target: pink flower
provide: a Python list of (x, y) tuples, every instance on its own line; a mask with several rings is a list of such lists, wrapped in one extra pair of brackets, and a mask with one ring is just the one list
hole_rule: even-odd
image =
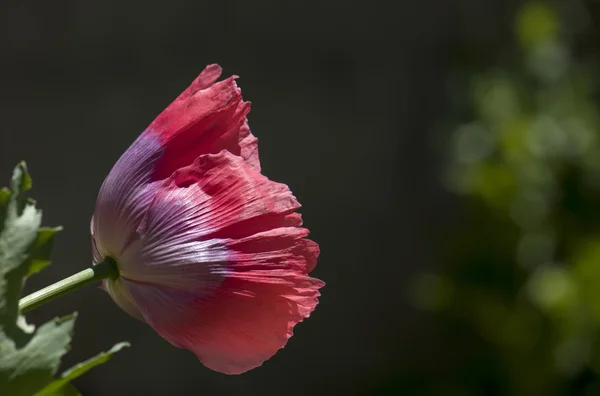
[(250, 102), (244, 102), (234, 76), (217, 83), (222, 70), (218, 65), (207, 66), (185, 91), (153, 121), (116, 163), (100, 189), (91, 228), (95, 264), (109, 256), (117, 262), (120, 274), (118, 280), (105, 280), (103, 287), (123, 310), (148, 324), (160, 335), (177, 347), (189, 349), (210, 369), (229, 374), (238, 374), (259, 366), (283, 347), (292, 335), (293, 328), (315, 309), (323, 282), (307, 275), (316, 265), (319, 249), (316, 243), (306, 238), (309, 233), (302, 225), (301, 215), (294, 212), (301, 206), (286, 185), (271, 181), (261, 174), (256, 139), (250, 132), (246, 117), (250, 109)]

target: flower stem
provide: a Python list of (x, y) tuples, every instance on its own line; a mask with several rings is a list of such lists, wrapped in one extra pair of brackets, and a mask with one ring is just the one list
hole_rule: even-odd
[(20, 299), (19, 304), (19, 308), (22, 313), (29, 311), (57, 298), (92, 283), (95, 283), (101, 280), (109, 278), (116, 279), (119, 275), (116, 263), (112, 258), (108, 257), (105, 260), (89, 268), (57, 282)]

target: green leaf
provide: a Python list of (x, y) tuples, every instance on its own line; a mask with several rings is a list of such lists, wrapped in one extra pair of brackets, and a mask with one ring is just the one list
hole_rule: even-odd
[(53, 245), (54, 237), (57, 232), (62, 230), (62, 227), (55, 227), (53, 228), (43, 227), (38, 230), (36, 241), (32, 244), (29, 260), (29, 266), (27, 276), (28, 277), (38, 272), (51, 263), (49, 258)]
[(97, 365), (107, 362), (111, 358), (113, 354), (119, 351), (125, 347), (129, 347), (131, 345), (126, 342), (122, 342), (113, 346), (109, 351), (103, 352), (97, 355), (96, 356), (76, 365), (62, 374), (61, 378), (56, 380), (49, 384), (35, 396), (66, 395), (70, 395), (70, 393), (66, 393), (69, 386), (70, 386), (69, 382), (85, 373)]
[(3, 394), (14, 396), (30, 396), (53, 380), (53, 376), (58, 369), (62, 355), (67, 352), (70, 341), (76, 315), (50, 321), (42, 325), (36, 332), (35, 327), (27, 324), (24, 317), (19, 314), (18, 304), (26, 276), (39, 270), (49, 263), (49, 258), (53, 237), (58, 229), (39, 228), (41, 223), (41, 212), (35, 208), (33, 201), (26, 198), (23, 194), (31, 188), (32, 183), (24, 162), (14, 168), (10, 189), (0, 189), (0, 389)]
[(68, 382), (94, 367), (109, 360), (112, 354), (130, 344), (122, 343), (115, 345), (112, 349), (67, 370), (58, 380), (53, 377), (59, 368), (61, 357), (68, 351), (75, 321), (76, 313), (64, 318), (52, 320), (42, 325), (36, 330), (34, 326), (27, 324), (25, 318), (19, 312), (18, 305), (25, 279), (43, 269), (50, 263), (49, 259), (54, 237), (61, 228), (40, 228), (41, 220), (41, 212), (35, 208), (35, 201), (22, 195), (31, 188), (32, 182), (25, 165), (22, 161), (14, 170), (10, 189), (4, 188), (0, 189), (0, 394), (14, 396), (48, 395), (59, 396), (72, 396), (81, 394)]
[(30, 188), (31, 181), (24, 163), (20, 163), (14, 170), (12, 179), (10, 192), (8, 197), (3, 196), (2, 200), (4, 204), (0, 210), (0, 219), (4, 220), (0, 224), (0, 326), (5, 334), (11, 338), (25, 339), (25, 335), (17, 324), (18, 308), (18, 301), (21, 294), (24, 278), (29, 271), (28, 264), (30, 249), (36, 240), (41, 222), (41, 213), (32, 205), (27, 203), (22, 194)]
[(71, 384), (68, 383), (50, 395), (54, 396), (81, 396), (82, 394)]
[(8, 395), (15, 396), (29, 396), (36, 393), (40, 389), (53, 380), (53, 376), (59, 367), (61, 357), (66, 353), (71, 339), (76, 314), (64, 318), (52, 320), (40, 326), (28, 342), (20, 348), (11, 340), (4, 335), (0, 335), (0, 389)]

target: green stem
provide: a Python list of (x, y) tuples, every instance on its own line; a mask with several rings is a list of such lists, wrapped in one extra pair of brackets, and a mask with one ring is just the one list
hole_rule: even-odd
[(105, 260), (95, 265), (91, 268), (86, 269), (69, 277), (64, 279), (22, 298), (19, 302), (19, 308), (22, 313), (29, 311), (57, 298), (92, 283), (95, 283), (101, 280), (109, 278), (115, 279), (119, 276), (116, 262), (108, 256)]

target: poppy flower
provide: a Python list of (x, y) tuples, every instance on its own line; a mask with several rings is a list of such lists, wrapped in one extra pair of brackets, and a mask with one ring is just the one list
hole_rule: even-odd
[(319, 253), (318, 244), (306, 238), (310, 231), (302, 227), (302, 218), (296, 211), (300, 205), (287, 186), (270, 180), (261, 174), (256, 139), (250, 131), (246, 118), (251, 104), (244, 101), (233, 76), (217, 83), (222, 69), (217, 65), (210, 65), (160, 114), (134, 142), (113, 167), (100, 189), (91, 226), (94, 264), (108, 257), (114, 259), (119, 269), (120, 278), (104, 280), (102, 287), (123, 310), (147, 324), (173, 345), (190, 350), (209, 368), (226, 374), (238, 374), (259, 366), (283, 347), (292, 335), (293, 328), (315, 309), (323, 282), (307, 275), (314, 269)]

